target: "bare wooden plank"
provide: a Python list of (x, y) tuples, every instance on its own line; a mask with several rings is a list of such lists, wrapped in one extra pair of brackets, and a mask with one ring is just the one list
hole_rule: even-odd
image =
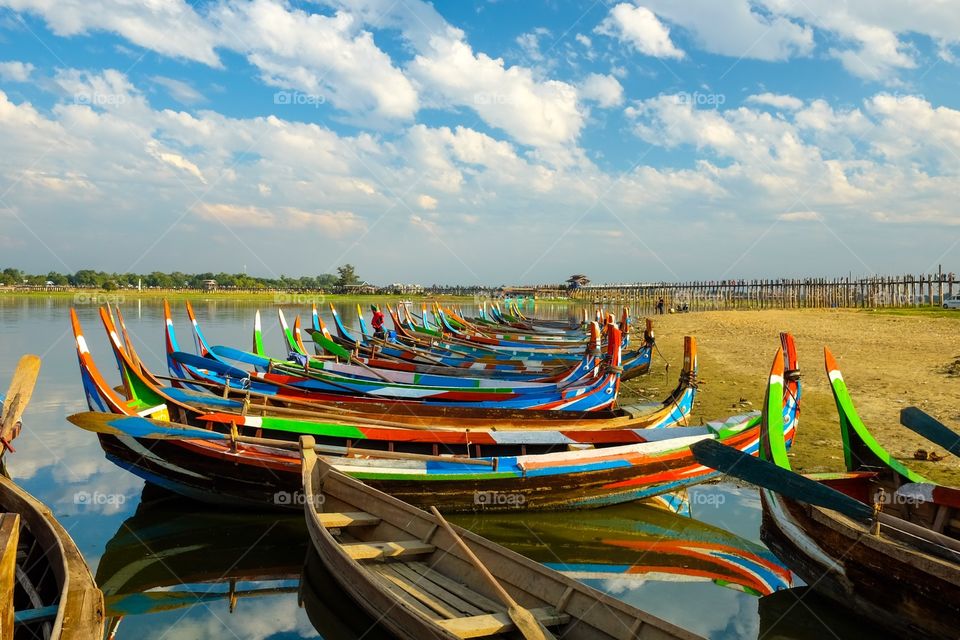
[(390, 565), (397, 573), (408, 581), (453, 607), (460, 612), (459, 615), (481, 615), (489, 612), (455, 594), (435, 582), (432, 578), (440, 574), (433, 572), (423, 575), (406, 566), (406, 563), (391, 563)]
[(410, 595), (443, 618), (450, 619), (462, 617), (464, 614), (429, 593), (419, 585), (411, 582), (404, 576), (398, 573), (395, 567), (396, 563), (379, 565), (376, 570), (382, 577)]
[(2, 513), (0, 517), (0, 638), (13, 638), (14, 619), (13, 596), (16, 579), (16, 564), (19, 535), (19, 515), (12, 513)]
[(369, 513), (359, 512), (326, 512), (318, 514), (320, 522), (325, 528), (343, 528), (353, 526), (374, 526), (380, 523), (380, 518)]
[(406, 562), (405, 566), (430, 579), (438, 585), (459, 596), (468, 600), (486, 612), (505, 612), (506, 608), (501, 603), (494, 601), (471, 589), (467, 586), (437, 572), (424, 563), (418, 562)]
[(435, 552), (436, 546), (424, 543), (419, 540), (404, 540), (402, 541), (370, 542), (344, 543), (340, 546), (355, 560), (381, 560), (387, 558), (395, 558), (429, 554)]
[[(430, 620), (437, 621), (441, 620), (436, 613), (405, 591), (386, 579), (380, 579), (376, 581), (394, 598), (405, 603), (424, 617)], [(368, 567), (369, 572), (373, 578), (383, 578), (378, 570), (382, 565), (373, 565)]]
[[(512, 631), (516, 628), (514, 624), (506, 613), (493, 613), (484, 615), (437, 621), (437, 624), (449, 632), (461, 638), (474, 638), (491, 636)], [(530, 610), (537, 620), (547, 627), (565, 624), (571, 620), (569, 615), (556, 612), (557, 611), (551, 607)]]

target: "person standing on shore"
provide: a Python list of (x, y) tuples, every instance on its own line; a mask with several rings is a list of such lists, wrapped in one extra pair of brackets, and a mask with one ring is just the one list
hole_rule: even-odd
[(665, 302), (663, 297), (660, 297), (656, 305), (657, 314), (662, 315), (664, 314), (664, 308)]

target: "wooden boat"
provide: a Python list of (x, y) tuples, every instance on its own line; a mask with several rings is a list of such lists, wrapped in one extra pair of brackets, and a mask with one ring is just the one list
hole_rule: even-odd
[[(761, 435), (761, 454), (766, 462), (745, 457), (709, 442), (693, 446), (698, 460), (761, 486), (763, 513), (762, 538), (777, 555), (819, 593), (905, 637), (955, 638), (960, 624), (960, 521), (956, 517), (960, 492), (946, 488), (944, 497), (928, 491), (919, 496), (910, 489), (923, 479), (892, 457), (873, 437), (856, 414), (839, 370), (829, 350), (825, 350), (826, 367), (840, 414), (846, 471), (805, 477), (793, 473), (773, 414), (765, 404), (765, 425)], [(775, 369), (771, 374), (768, 396), (776, 396), (780, 379)]]
[[(511, 412), (490, 410), (474, 415), (461, 410), (450, 415), (419, 414), (412, 405), (396, 415), (369, 413), (344, 412), (340, 406), (324, 406), (320, 409), (298, 403), (291, 408), (252, 404), (248, 394), (238, 389), (241, 399), (232, 400), (182, 389), (161, 387), (152, 381), (156, 379), (136, 356), (136, 352), (123, 346), (131, 341), (121, 339), (105, 310), (102, 314), (121, 373), (126, 397), (122, 397), (107, 384), (92, 360), (75, 313), (71, 315), (82, 379), (90, 408), (118, 413), (147, 415), (164, 414), (184, 423), (196, 426), (237, 425), (242, 433), (294, 439), (301, 434), (312, 434), (333, 445), (365, 440), (364, 446), (389, 448), (398, 445), (408, 451), (424, 453), (461, 452), (468, 442), (485, 447), (492, 454), (538, 452), (538, 442), (547, 447), (599, 440), (607, 443), (645, 441), (644, 430), (653, 427), (670, 426), (684, 420), (691, 407), (695, 390), (696, 352), (692, 339), (688, 341), (684, 368), (677, 389), (659, 405), (639, 405), (601, 414), (602, 418), (593, 419), (593, 413), (571, 415), (560, 412)], [(397, 407), (383, 406), (382, 411), (396, 411)], [(523, 437), (521, 433), (536, 432), (533, 436)], [(567, 421), (556, 419), (561, 415), (566, 415)], [(529, 416), (527, 422), (517, 419)]]
[[(366, 399), (415, 401), (449, 405), (462, 404), (473, 407), (542, 410), (592, 411), (608, 409), (615, 401), (622, 371), (619, 332), (613, 327), (615, 340), (609, 343), (607, 361), (601, 364), (591, 350), (583, 357), (580, 365), (555, 382), (541, 382), (429, 375), (395, 371), (379, 373), (369, 367), (310, 359), (296, 340), (289, 338), (303, 360), (303, 365), (271, 360), (236, 350), (229, 350), (231, 357), (258, 360), (266, 371), (244, 371), (223, 360), (219, 354), (225, 352), (225, 348), (205, 350), (207, 358), (203, 362), (211, 372), (241, 381), (262, 393), (269, 393), (272, 387), (283, 386), (286, 394), (308, 399), (329, 398), (333, 395), (344, 401), (358, 395)], [(168, 361), (198, 365), (196, 355), (168, 352)], [(173, 371), (175, 377), (183, 377), (178, 369)], [(171, 331), (172, 323), (166, 322), (167, 332)], [(172, 347), (168, 334), (168, 350)]]
[[(313, 439), (305, 435), (302, 442), (304, 507), (310, 537), (320, 558), (346, 592), (367, 612), (379, 616), (382, 624), (399, 637), (410, 640), (474, 638), (533, 638), (518, 611), (534, 617), (537, 622), (565, 639), (691, 638), (696, 636), (460, 528), (448, 526), (436, 512), (433, 516), (337, 472), (315, 455)], [(487, 576), (507, 594), (505, 599), (488, 580)], [(483, 564), (478, 568), (470, 554), (475, 554)], [(540, 638), (554, 637), (543, 633)]]
[(89, 640), (101, 637), (103, 628), (103, 600), (84, 559), (67, 532), (55, 518), (49, 508), (18, 486), (8, 475), (2, 455), (13, 448), (11, 443), (20, 430), (20, 418), (29, 400), (41, 361), (35, 356), (24, 356), (19, 364), (5, 402), (0, 407), (0, 439), (3, 443), (0, 453), (0, 638), (47, 638), (55, 640)]
[(764, 596), (793, 586), (793, 575), (768, 549), (721, 528), (644, 503), (634, 503), (581, 512), (574, 518), (563, 512), (539, 513), (535, 519), (521, 513), (486, 513), (451, 516), (450, 520), (527, 557), (579, 580), (615, 579), (618, 585), (634, 583), (638, 585), (651, 581), (678, 582), (711, 582), (719, 586), (758, 596)]
[[(644, 430), (645, 442), (627, 445), (598, 443), (592, 447), (559, 447), (550, 453), (485, 457), (426, 455), (393, 450), (373, 450), (348, 446), (317, 445), (320, 453), (342, 456), (332, 462), (344, 471), (415, 505), (435, 504), (447, 511), (472, 511), (589, 508), (659, 496), (699, 483), (718, 474), (695, 461), (689, 445), (704, 439), (715, 439), (755, 455), (759, 441), (759, 417), (751, 413), (697, 427)], [(75, 424), (99, 434), (101, 445), (110, 460), (149, 481), (194, 499), (260, 507), (289, 508), (298, 504), (299, 460), (289, 441), (257, 438), (143, 418), (135, 414), (128, 417), (89, 412), (68, 418)], [(800, 384), (796, 375), (789, 375), (781, 398), (784, 433), (791, 440), (799, 412)], [(796, 372), (796, 358), (791, 337), (784, 335), (788, 370)], [(116, 413), (133, 413), (102, 390), (104, 402), (114, 403)]]

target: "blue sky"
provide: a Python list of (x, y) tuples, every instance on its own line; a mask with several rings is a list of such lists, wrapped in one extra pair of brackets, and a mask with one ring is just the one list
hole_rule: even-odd
[(960, 268), (960, 114), (957, 110), (960, 3), (777, 0), (420, 2), (416, 0), (220, 0), (191, 4), (178, 0), (132, 3), (115, 0), (0, 0), (0, 263), (36, 272), (93, 268), (115, 271), (241, 271), (270, 276), (324, 273), (349, 261), (371, 282), (478, 283), (557, 282), (578, 271), (605, 282), (922, 272)]

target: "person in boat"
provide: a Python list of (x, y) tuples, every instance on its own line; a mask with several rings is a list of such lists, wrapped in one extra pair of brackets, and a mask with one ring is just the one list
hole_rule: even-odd
[(373, 313), (371, 324), (374, 331), (374, 337), (382, 340), (385, 339), (384, 324), (384, 315), (376, 305), (371, 305), (371, 310)]

